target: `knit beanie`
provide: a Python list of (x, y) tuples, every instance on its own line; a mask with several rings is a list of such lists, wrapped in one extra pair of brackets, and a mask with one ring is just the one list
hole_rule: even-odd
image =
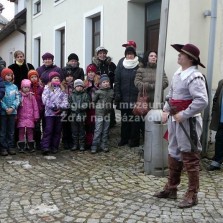
[(88, 65), (86, 70), (87, 74), (91, 71), (95, 73), (97, 72), (97, 68), (94, 64), (90, 64)]
[(13, 75), (14, 74), (12, 70), (8, 68), (4, 68), (1, 72), (1, 76), (3, 80), (5, 80), (5, 76), (8, 74), (12, 74)]
[(132, 53), (136, 56), (136, 52), (134, 48), (132, 47), (127, 47), (125, 51), (125, 58), (127, 54), (131, 52)]
[(79, 61), (79, 57), (74, 53), (71, 53), (68, 57), (68, 61), (73, 60)]
[(77, 88), (75, 87), (80, 86), (84, 87), (84, 82), (80, 79), (76, 79), (74, 82), (74, 88)]
[(101, 84), (103, 81), (109, 81), (110, 83), (110, 80), (107, 74), (103, 74), (102, 76), (101, 74), (100, 81), (99, 83)]
[(21, 88), (26, 87), (31, 87), (31, 81), (28, 79), (23, 79), (21, 83)]
[(55, 71), (51, 71), (49, 74), (49, 81), (50, 81), (55, 77), (59, 77), (60, 79), (60, 74), (59, 73)]
[(54, 55), (51, 55), (53, 54), (46, 52), (48, 53), (43, 54), (42, 57), (43, 60), (50, 59), (54, 60)]
[(99, 52), (102, 51), (104, 51), (107, 55), (108, 52), (109, 51), (102, 46), (98, 46), (100, 47), (97, 47), (95, 50), (97, 56)]
[(39, 78), (39, 75), (37, 71), (35, 70), (29, 70), (28, 75), (28, 79), (32, 79), (30, 78), (34, 75), (38, 77), (36, 78)]

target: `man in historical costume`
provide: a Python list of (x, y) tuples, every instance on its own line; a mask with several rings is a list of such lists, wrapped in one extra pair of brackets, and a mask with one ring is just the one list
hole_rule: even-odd
[(177, 187), (180, 183), (181, 176), (181, 172), (184, 167), (188, 175), (188, 189), (184, 197), (183, 201), (179, 203), (178, 208), (188, 208), (198, 204), (197, 194), (199, 187), (199, 177), (200, 157), (200, 153), (202, 149), (200, 141), (200, 137), (202, 132), (202, 120), (201, 113), (208, 104), (208, 99), (205, 78), (201, 72), (197, 68), (197, 64), (205, 68), (205, 67), (200, 61), (199, 55), (200, 51), (195, 45), (191, 44), (182, 45), (178, 44), (170, 45), (179, 52), (178, 59), (178, 64), (182, 66), (177, 70), (173, 76), (170, 90), (167, 96), (168, 100), (165, 104), (163, 111), (163, 121), (166, 122), (168, 117), (168, 138), (169, 142), (168, 149), (169, 153), (168, 157), (169, 171), (168, 181), (164, 187), (163, 191), (155, 193), (154, 196), (158, 198), (166, 198), (177, 199)]

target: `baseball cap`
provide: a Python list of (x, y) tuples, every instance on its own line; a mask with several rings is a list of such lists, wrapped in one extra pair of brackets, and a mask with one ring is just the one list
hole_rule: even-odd
[(136, 48), (137, 46), (136, 47), (136, 42), (132, 40), (128, 40), (130, 41), (127, 41), (127, 43), (121, 45), (124, 47), (132, 46), (132, 47)]

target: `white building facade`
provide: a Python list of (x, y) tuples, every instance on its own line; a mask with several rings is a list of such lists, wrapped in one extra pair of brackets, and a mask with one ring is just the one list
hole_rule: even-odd
[[(128, 40), (134, 40), (137, 44), (137, 52), (142, 55), (145, 50), (157, 49), (158, 44), (161, 0), (114, 0), (110, 1), (104, 0), (49, 0), (45, 1), (41, 0), (15, 0), (15, 10), (17, 14), (26, 7), (26, 23), (20, 26), (20, 31), (23, 30), (25, 35), (16, 30), (5, 37), (1, 39), (1, 31), (0, 34), (0, 55), (6, 60), (9, 65), (12, 61), (12, 55), (14, 51), (19, 49), (26, 52), (26, 59), (36, 67), (40, 66), (42, 63), (41, 55), (48, 51), (55, 55), (55, 64), (62, 67), (66, 64), (68, 55), (74, 52), (79, 56), (81, 67), (85, 68), (90, 63), (96, 46), (101, 45), (108, 49), (108, 55), (112, 57), (115, 64), (124, 54), (124, 49), (121, 45)], [(204, 12), (211, 9), (212, 0), (177, 0), (169, 0), (169, 13), (165, 57), (165, 70), (170, 80), (174, 71), (178, 68), (177, 59), (177, 52), (169, 45), (175, 43), (193, 43), (199, 47), (201, 52), (201, 60), (203, 64), (208, 65), (208, 51), (211, 17), (205, 17)], [(223, 70), (223, 23), (222, 19), (223, 13), (223, 0), (217, 0), (217, 14), (214, 52), (213, 77), (213, 84), (212, 88), (216, 88), (218, 80), (222, 78)], [(200, 69), (205, 75), (207, 69)]]

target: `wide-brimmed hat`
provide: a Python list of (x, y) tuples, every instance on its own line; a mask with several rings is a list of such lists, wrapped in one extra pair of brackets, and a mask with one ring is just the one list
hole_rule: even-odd
[(196, 61), (197, 61), (198, 65), (202, 66), (204, 69), (205, 67), (200, 61), (199, 54), (200, 56), (200, 50), (195, 45), (191, 44), (184, 44), (186, 45), (178, 44), (172, 44), (171, 46), (176, 50), (179, 52), (182, 52), (186, 54), (192, 58)]

